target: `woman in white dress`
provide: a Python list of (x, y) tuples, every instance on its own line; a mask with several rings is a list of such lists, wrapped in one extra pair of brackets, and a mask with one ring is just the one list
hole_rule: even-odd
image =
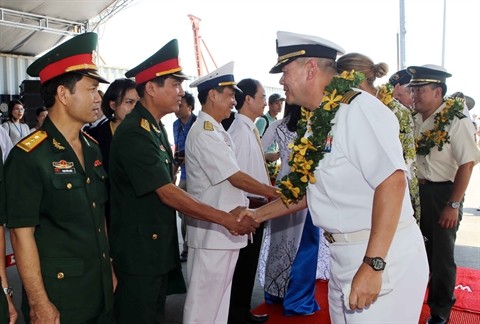
[[(265, 299), (267, 303), (282, 303), (284, 315), (307, 315), (312, 314), (320, 308), (314, 299), (315, 279), (328, 279), (330, 274), (328, 244), (324, 239), (322, 230), (313, 225), (307, 209), (282, 217), (266, 221), (265, 236), (261, 251), (259, 263), (259, 278), (265, 292)], [(290, 173), (290, 167), (288, 163), (291, 149), (287, 147), (296, 137), (297, 122), (301, 117), (301, 107), (286, 104), (284, 118), (272, 123), (262, 137), (262, 144), (265, 149), (273, 143), (278, 144), (281, 162), (280, 168), (277, 178), (277, 182), (281, 180), (284, 175)]]
[(13, 145), (16, 145), (21, 139), (30, 134), (30, 129), (23, 119), (25, 110), (22, 102), (16, 99), (9, 102), (8, 107), (8, 112), (9, 120), (2, 124), (2, 125), (9, 135)]

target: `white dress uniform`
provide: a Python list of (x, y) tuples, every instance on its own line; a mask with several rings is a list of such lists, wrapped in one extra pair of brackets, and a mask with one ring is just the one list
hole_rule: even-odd
[[(228, 313), (232, 278), (240, 248), (246, 246), (247, 240), (247, 235), (233, 236), (226, 228), (221, 225), (187, 217), (187, 231), (189, 251), (189, 256), (187, 262), (187, 278), (188, 290), (184, 310), (183, 323), (227, 323)], [(201, 201), (216, 208), (227, 212), (238, 206), (248, 206), (248, 201), (243, 191), (235, 187), (227, 179), (240, 170), (236, 160), (233, 143), (229, 134), (224, 130), (223, 126), (203, 111), (200, 111), (197, 120), (192, 126), (187, 137), (185, 149), (188, 192)]]
[[(348, 105), (342, 103), (333, 121), (331, 152), (327, 153), (315, 171), (316, 183), (308, 185), (307, 194), (308, 204), (314, 224), (332, 233), (342, 233), (346, 234), (371, 229), (373, 200), (375, 188), (397, 170), (407, 171), (398, 137), (398, 122), (392, 112), (374, 97), (363, 91)], [(404, 196), (399, 226), (385, 260), (386, 267), (382, 275), (383, 281), (380, 296), (370, 307), (361, 311), (350, 311), (348, 305), (348, 301), (352, 279), (362, 262), (367, 246), (369, 233), (362, 239), (355, 242), (330, 244), (331, 262), (331, 279), (329, 283), (329, 304), (332, 323), (418, 323), (428, 278), (428, 265), (422, 236), (418, 227), (414, 225), (413, 212), (407, 189)], [(398, 301), (402, 301), (402, 311), (398, 311)]]

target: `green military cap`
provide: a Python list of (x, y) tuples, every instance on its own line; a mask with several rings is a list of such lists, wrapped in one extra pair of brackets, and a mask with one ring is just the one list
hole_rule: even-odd
[(66, 73), (71, 72), (75, 72), (103, 83), (110, 83), (98, 74), (98, 68), (94, 61), (95, 61), (97, 41), (98, 37), (96, 33), (88, 32), (77, 36), (63, 43), (36, 60), (27, 69), (27, 74), (33, 77), (40, 77), (40, 82), (44, 83), (49, 80)]
[(446, 85), (446, 78), (453, 76), (446, 71), (443, 67), (435, 65), (429, 64), (430, 65), (416, 66), (411, 66), (406, 68), (407, 72), (411, 75), (411, 79), (408, 85), (410, 87), (421, 86), (432, 83), (441, 84)]
[(177, 39), (173, 39), (146, 60), (134, 68), (126, 72), (125, 75), (128, 78), (135, 77), (136, 84), (141, 84), (160, 76), (170, 75), (177, 78), (184, 79), (188, 79), (189, 77), (182, 73), (182, 68), (179, 61), (179, 52)]

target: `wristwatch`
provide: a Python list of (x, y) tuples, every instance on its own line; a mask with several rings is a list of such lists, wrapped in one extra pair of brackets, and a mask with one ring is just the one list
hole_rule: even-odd
[(3, 288), (3, 290), (5, 294), (6, 295), (10, 295), (8, 296), (13, 297), (13, 289), (10, 287), (6, 287), (8, 288)]
[(363, 260), (363, 262), (370, 266), (376, 271), (381, 271), (385, 269), (386, 263), (381, 257), (369, 257), (365, 256)]
[(458, 209), (460, 206), (460, 202), (456, 201), (449, 201), (448, 200), (447, 205), (454, 209)]

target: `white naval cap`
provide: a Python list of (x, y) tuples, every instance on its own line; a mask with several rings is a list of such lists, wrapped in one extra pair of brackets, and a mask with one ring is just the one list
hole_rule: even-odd
[(285, 65), (300, 57), (312, 57), (329, 58), (335, 60), (337, 56), (344, 54), (345, 50), (338, 45), (328, 40), (315, 36), (294, 33), (283, 31), (277, 31), (277, 52), (278, 56), (277, 63), (270, 71), (270, 73), (280, 73)]
[(190, 88), (197, 87), (198, 91), (200, 92), (218, 87), (229, 86), (233, 87), (236, 91), (241, 91), (236, 85), (234, 78), (233, 71), (235, 62), (231, 61), (210, 73), (196, 80), (190, 84)]

